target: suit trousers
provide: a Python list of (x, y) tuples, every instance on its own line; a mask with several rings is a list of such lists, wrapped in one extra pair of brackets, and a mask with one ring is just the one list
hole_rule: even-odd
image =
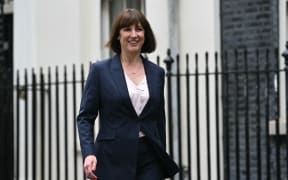
[(162, 168), (160, 163), (155, 153), (149, 144), (149, 143), (146, 137), (145, 136), (140, 138), (139, 137), (138, 150), (137, 161), (136, 176), (136, 180), (164, 180), (164, 177)]

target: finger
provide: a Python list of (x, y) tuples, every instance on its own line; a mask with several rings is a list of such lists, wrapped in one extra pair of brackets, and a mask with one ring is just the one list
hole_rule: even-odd
[(95, 160), (91, 162), (91, 168), (94, 172), (96, 169), (96, 165), (97, 161)]
[(86, 176), (93, 180), (96, 180), (97, 178), (97, 177), (92, 171)]
[(86, 166), (86, 171), (85, 169), (86, 173), (86, 176), (89, 177), (89, 178), (95, 180), (93, 179), (97, 179), (98, 178), (94, 175), (93, 171), (92, 164)]
[(90, 165), (89, 164), (85, 164), (84, 167), (85, 171), (87, 171), (88, 172), (90, 168), (89, 169)]
[(86, 164), (88, 165), (85, 166), (85, 170), (86, 176), (88, 176), (89, 178), (89, 176), (92, 172), (91, 165)]

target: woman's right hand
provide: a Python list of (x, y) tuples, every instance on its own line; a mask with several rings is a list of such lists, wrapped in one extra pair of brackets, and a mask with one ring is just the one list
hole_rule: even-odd
[(85, 158), (84, 163), (84, 169), (86, 176), (92, 180), (97, 180), (97, 176), (92, 172), (96, 170), (96, 166), (97, 162), (96, 156), (92, 155), (89, 155)]

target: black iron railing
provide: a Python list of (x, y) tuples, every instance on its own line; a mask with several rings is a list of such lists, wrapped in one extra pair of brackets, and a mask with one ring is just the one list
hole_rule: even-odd
[[(196, 53), (192, 58), (188, 54), (184, 56), (177, 55), (175, 62), (176, 67), (174, 71), (174, 60), (169, 50), (164, 61), (166, 65), (166, 102), (168, 145), (167, 149), (172, 157), (177, 161), (181, 170), (173, 179), (206, 180), (270, 179), (285, 179), (288, 173), (287, 158), (288, 153), (287, 126), (282, 133), (280, 123), (284, 122), (279, 110), (286, 103), (280, 103), (280, 98), (285, 98), (288, 103), (287, 96), (280, 97), (281, 91), (285, 91), (287, 84), (280, 76), (287, 76), (287, 69), (279, 68), (279, 62), (278, 49), (273, 50), (269, 49), (249, 50), (243, 49), (221, 54), (217, 53), (200, 55)], [(15, 171), (16, 179), (84, 179), (81, 156), (76, 129), (76, 117), (85, 81), (84, 65), (79, 66), (73, 65), (70, 71), (68, 66), (63, 68), (48, 68), (46, 72), (41, 68), (38, 75), (34, 69), (29, 76), (27, 70), (23, 72), (18, 71), (15, 89), (15, 121), (17, 129), (15, 133), (16, 151), (15, 161), (17, 165)], [(157, 57), (157, 63), (160, 64), (160, 57)], [(281, 157), (286, 154), (286, 159)], [(271, 123), (277, 124), (271, 127)], [(284, 56), (288, 59), (286, 52)]]

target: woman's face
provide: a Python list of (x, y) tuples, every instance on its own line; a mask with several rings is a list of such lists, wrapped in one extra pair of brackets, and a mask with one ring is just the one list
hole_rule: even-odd
[(121, 48), (121, 52), (126, 53), (132, 53), (132, 54), (136, 53), (140, 53), (145, 40), (144, 29), (140, 23), (136, 24), (128, 26), (129, 27), (124, 27), (121, 29), (120, 30), (119, 37), (118, 37), (120, 42)]

